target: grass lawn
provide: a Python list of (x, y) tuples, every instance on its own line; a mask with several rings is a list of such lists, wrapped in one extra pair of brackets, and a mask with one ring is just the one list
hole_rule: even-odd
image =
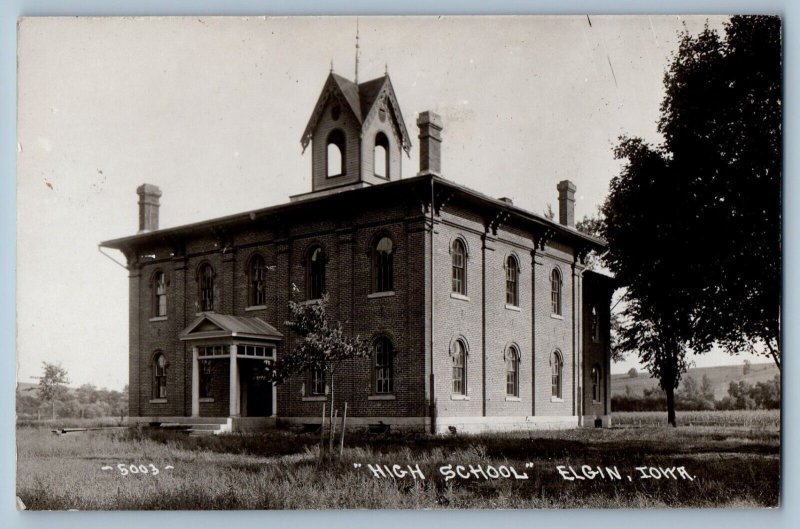
[[(682, 426), (676, 429), (650, 423), (637, 426), (474, 436), (376, 435), (353, 433), (347, 437), (343, 459), (320, 463), (318, 456), (318, 436), (282, 431), (202, 437), (159, 431), (137, 430), (100, 431), (56, 436), (45, 426), (22, 426), (17, 429), (18, 454), (17, 493), (28, 509), (266, 509), (397, 508), (755, 507), (778, 506), (780, 433), (776, 413), (760, 412), (772, 416), (756, 420), (750, 415), (741, 420), (729, 415), (721, 424)], [(425, 475), (399, 477), (408, 465)], [(379, 465), (385, 477), (377, 477), (367, 465)]]

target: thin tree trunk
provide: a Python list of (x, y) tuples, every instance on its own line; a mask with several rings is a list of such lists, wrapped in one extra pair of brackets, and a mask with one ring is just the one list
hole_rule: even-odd
[(323, 402), (322, 414), (321, 418), (320, 441), (320, 462), (322, 459), (325, 444), (324, 441), (325, 421), (326, 409), (326, 404), (327, 403)]
[(676, 419), (675, 406), (674, 393), (674, 389), (670, 384), (665, 391), (667, 399), (668, 422), (671, 426), (675, 427), (677, 426)]
[(770, 342), (771, 341), (765, 341), (767, 347), (779, 371), (781, 370), (781, 363), (779, 355), (778, 355), (776, 350), (772, 346)]
[(331, 372), (330, 381), (330, 391), (331, 397), (330, 408), (330, 412), (329, 447), (329, 456), (333, 449), (333, 431), (334, 409), (334, 400), (335, 396), (334, 385), (334, 379), (333, 372)]
[(340, 460), (342, 458), (344, 441), (346, 424), (347, 410), (347, 402), (344, 403), (344, 408), (342, 420), (342, 428), (340, 445), (339, 456)]
[(336, 432), (336, 424), (338, 421), (338, 408), (334, 414), (333, 421), (331, 422), (331, 426), (329, 440), (329, 453), (332, 458), (333, 452)]
[(52, 409), (52, 419), (55, 420), (56, 418), (55, 404), (55, 400), (54, 399), (51, 401)]

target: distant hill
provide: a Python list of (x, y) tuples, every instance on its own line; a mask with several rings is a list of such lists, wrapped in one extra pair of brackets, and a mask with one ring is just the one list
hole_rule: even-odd
[[(695, 368), (689, 369), (682, 379), (688, 376), (693, 378), (699, 385), (704, 375), (708, 376), (714, 387), (715, 398), (720, 399), (728, 395), (728, 386), (731, 381), (740, 381), (744, 380), (753, 385), (759, 382), (771, 380), (779, 372), (774, 363), (755, 363), (750, 365), (750, 371), (747, 375), (743, 374), (744, 365), (735, 365)], [(632, 378), (627, 374), (611, 374), (611, 390), (612, 396), (625, 394), (627, 385), (633, 394), (641, 395), (646, 388), (656, 387), (658, 383), (656, 379), (651, 378), (646, 371), (640, 371), (638, 377)]]
[[(21, 395), (28, 395), (36, 397), (38, 396), (38, 391), (39, 385), (35, 381), (34, 383), (28, 382), (20, 382), (17, 384), (17, 388)], [(76, 391), (76, 388), (67, 386), (67, 393), (71, 395)]]
[(30, 390), (31, 391), (35, 391), (38, 387), (38, 383), (19, 382), (17, 385), (17, 388), (24, 393)]

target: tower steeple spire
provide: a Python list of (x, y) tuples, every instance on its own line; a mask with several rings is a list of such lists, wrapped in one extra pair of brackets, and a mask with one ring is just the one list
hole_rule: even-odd
[(358, 77), (359, 55), (359, 22), (357, 16), (357, 25), (355, 51), (355, 75), (354, 82), (358, 85)]

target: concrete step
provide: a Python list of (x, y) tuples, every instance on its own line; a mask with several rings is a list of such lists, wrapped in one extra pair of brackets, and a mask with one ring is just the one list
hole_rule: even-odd
[(188, 429), (192, 427), (193, 425), (184, 424), (180, 423), (161, 423), (158, 428), (165, 429)]
[(221, 430), (222, 425), (218, 424), (193, 424), (188, 428), (193, 431), (204, 430)]
[(146, 424), (161, 423), (162, 425), (167, 424), (180, 424), (184, 425), (205, 424), (227, 424), (228, 420), (228, 417), (180, 417), (170, 416), (172, 417), (154, 418), (142, 424)]
[(222, 432), (220, 429), (192, 429), (188, 431), (188, 436), (206, 436), (215, 435)]
[(182, 417), (178, 418), (173, 418), (170, 422), (192, 425), (197, 424), (225, 424), (229, 421), (227, 417)]

